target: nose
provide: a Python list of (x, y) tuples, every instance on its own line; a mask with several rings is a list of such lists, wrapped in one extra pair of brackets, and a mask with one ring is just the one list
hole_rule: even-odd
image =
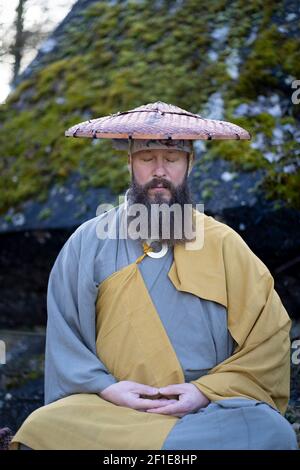
[(157, 160), (154, 167), (153, 172), (153, 177), (162, 178), (166, 176), (166, 171), (163, 162), (163, 160)]

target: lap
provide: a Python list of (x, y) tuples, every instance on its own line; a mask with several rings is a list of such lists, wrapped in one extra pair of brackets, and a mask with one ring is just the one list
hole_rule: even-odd
[(165, 441), (162, 449), (221, 449), (297, 449), (296, 437), (291, 425), (281, 414), (266, 403), (244, 398), (233, 398), (214, 402), (196, 413), (184, 417), (177, 422), (170, 432)]
[(31, 448), (44, 449), (159, 449), (167, 450), (238, 449), (297, 449), (297, 444), (295, 434), (290, 424), (280, 413), (265, 403), (243, 398), (224, 399), (210, 404), (202, 410), (179, 419), (170, 416), (149, 414), (113, 405), (95, 395), (86, 395), (82, 394), (68, 397), (38, 410), (31, 415), (18, 432), (15, 440)]

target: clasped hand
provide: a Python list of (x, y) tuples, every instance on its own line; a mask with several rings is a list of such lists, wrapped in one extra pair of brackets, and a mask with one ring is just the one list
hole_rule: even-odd
[(194, 412), (208, 405), (209, 401), (205, 395), (193, 384), (188, 383), (178, 384), (174, 384), (160, 388), (153, 387), (135, 382), (129, 381), (121, 381), (109, 386), (100, 393), (100, 396), (106, 400), (117, 405), (131, 408), (140, 411), (152, 413), (170, 415), (178, 417), (182, 417), (186, 415)]

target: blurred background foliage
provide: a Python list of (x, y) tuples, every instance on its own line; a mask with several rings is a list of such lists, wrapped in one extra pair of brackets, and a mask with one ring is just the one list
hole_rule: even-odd
[(234, 162), (237, 169), (249, 170), (262, 169), (264, 173), (262, 186), (267, 198), (282, 200), (289, 206), (300, 208), (299, 174), (300, 106), (292, 103), (292, 83), (300, 74), (299, 10), (296, 2), (254, 0), (248, 3), (241, 0), (225, 1), (186, 0), (182, 1), (79, 1), (79, 11), (64, 26), (48, 51), (28, 69), (4, 104), (0, 105), (0, 185), (1, 189), (0, 210), (1, 214), (31, 198), (41, 201), (46, 200), (48, 189), (55, 183), (63, 183), (74, 170), (81, 174), (80, 188), (83, 192), (88, 187), (107, 187), (116, 193), (123, 191), (128, 183), (126, 159), (112, 149), (109, 141), (96, 141), (64, 138), (64, 130), (78, 122), (110, 114), (159, 100), (171, 103), (203, 116), (229, 120), (242, 126), (251, 132), (253, 139), (249, 142), (222, 141), (205, 143), (205, 158), (214, 159), (219, 157)]

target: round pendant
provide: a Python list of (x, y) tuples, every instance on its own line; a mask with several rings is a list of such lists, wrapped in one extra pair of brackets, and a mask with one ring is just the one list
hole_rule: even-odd
[[(161, 250), (158, 252), (153, 252), (151, 251), (147, 253), (148, 256), (152, 258), (156, 258), (157, 259), (163, 257), (167, 253), (168, 249), (168, 245), (165, 241), (162, 245)], [(147, 240), (146, 244), (147, 243), (149, 245), (151, 244), (151, 240)]]

